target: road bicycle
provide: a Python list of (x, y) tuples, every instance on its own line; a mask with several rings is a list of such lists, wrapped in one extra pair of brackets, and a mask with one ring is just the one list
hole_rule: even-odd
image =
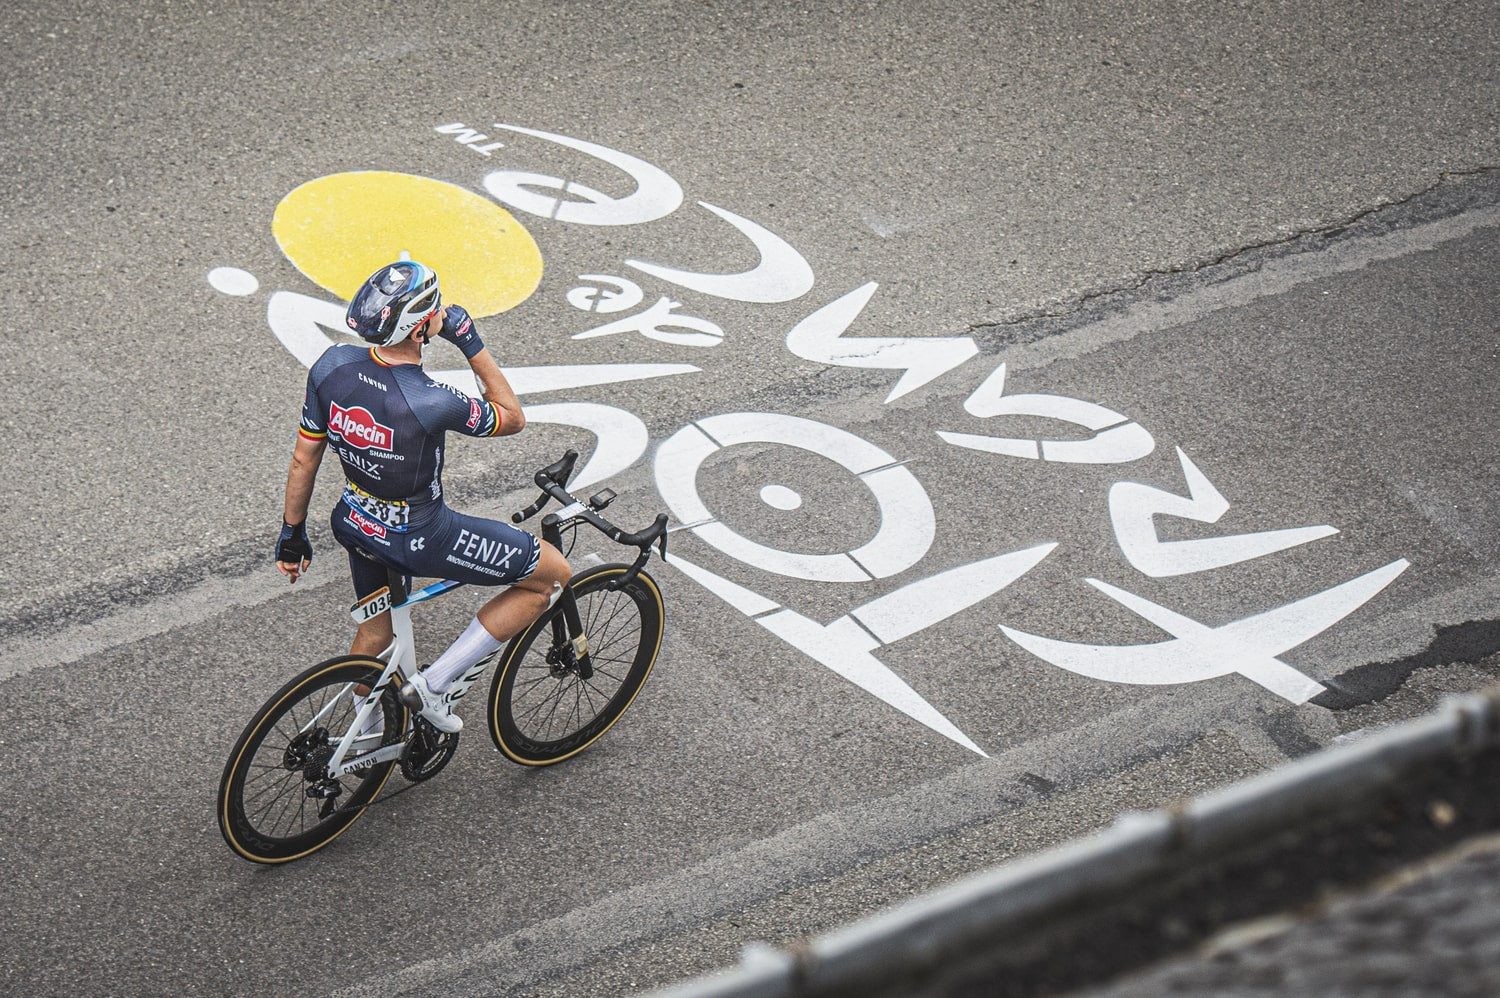
[[(226, 763), (218, 793), (218, 820), (225, 841), (236, 854), (255, 862), (273, 864), (300, 859), (328, 844), (356, 821), (378, 796), (396, 767), (412, 785), (434, 777), (456, 753), (459, 733), (440, 733), (402, 700), (401, 688), (417, 670), (411, 608), (461, 588), (462, 583), (441, 580), (412, 593), (410, 580), (391, 568), (387, 585), (350, 608), (357, 623), (389, 611), (395, 639), (378, 657), (343, 655), (311, 667), (287, 683), (260, 708), (239, 737)], [(666, 556), (666, 513), (645, 530), (626, 534), (600, 514), (618, 496), (606, 488), (583, 503), (566, 490), (578, 452), (569, 449), (561, 460), (535, 473), (541, 496), (511, 520), (523, 523), (555, 498), (563, 508), (542, 518), (542, 537), (568, 555), (580, 525), (591, 525), (617, 543), (640, 549), (633, 562), (595, 565), (574, 575), (548, 609), (503, 648), (488, 697), (486, 720), (496, 747), (515, 763), (540, 767), (569, 759), (597, 741), (627, 710), (648, 678), (661, 647), (665, 614), (661, 592), (645, 566), (655, 545)], [(497, 656), (491, 656), (454, 681), (460, 696)]]

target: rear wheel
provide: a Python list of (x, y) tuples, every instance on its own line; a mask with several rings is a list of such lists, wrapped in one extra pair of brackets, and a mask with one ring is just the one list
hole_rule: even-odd
[[(356, 820), (385, 783), (396, 760), (386, 761), (336, 780), (327, 779), (325, 765), (354, 718), (358, 686), (374, 686), (386, 664), (367, 657), (347, 656), (321, 662), (286, 684), (262, 706), (241, 735), (228, 759), (219, 788), (218, 814), (221, 831), (229, 847), (249, 861), (278, 864), (302, 857), (331, 842)], [(406, 721), (406, 709), (389, 688), (380, 701), (384, 727), (378, 742), (371, 738), (366, 752), (400, 741)]]
[(609, 583), (625, 576), (629, 566), (611, 563), (580, 572), (570, 583), (582, 622), (591, 674), (578, 659), (582, 647), (554, 623), (562, 624), (565, 599), (558, 602), (510, 642), (502, 656), (491, 689), (488, 715), (495, 744), (509, 759), (525, 765), (548, 765), (574, 756), (602, 736), (628, 708), (648, 678), (663, 640), (664, 605), (656, 582), (644, 571), (622, 589), (609, 590)]

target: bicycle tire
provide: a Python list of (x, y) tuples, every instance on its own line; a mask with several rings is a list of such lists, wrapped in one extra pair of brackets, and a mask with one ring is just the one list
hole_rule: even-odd
[[(381, 763), (339, 780), (341, 790), (331, 814), (319, 816), (320, 802), (305, 795), (310, 783), (295, 761), (318, 746), (320, 727), (335, 742), (353, 720), (352, 684), (374, 685), (386, 664), (363, 656), (341, 656), (315, 665), (284, 685), (257, 712), (238, 739), (226, 763), (218, 794), (218, 820), (225, 841), (234, 852), (252, 862), (275, 864), (298, 859), (328, 844), (357, 819), (386, 783), (397, 760)], [(400, 741), (406, 725), (406, 709), (388, 689), (381, 700), (385, 723), (382, 747)], [(303, 730), (330, 702), (335, 704), (321, 724), (307, 728), (313, 737), (303, 740)]]
[(661, 647), (665, 613), (660, 590), (652, 577), (642, 570), (627, 586), (611, 591), (608, 584), (629, 571), (625, 564), (606, 564), (582, 571), (570, 582), (583, 624), (596, 674), (585, 682), (574, 670), (561, 670), (547, 660), (553, 644), (552, 621), (564, 611), (560, 600), (510, 642), (502, 656), (491, 687), (487, 714), (494, 743), (508, 758), (523, 765), (542, 766), (566, 760), (593, 744), (624, 714), (646, 682)]

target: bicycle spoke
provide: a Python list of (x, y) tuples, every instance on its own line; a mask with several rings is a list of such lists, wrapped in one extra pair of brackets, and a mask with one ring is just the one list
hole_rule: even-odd
[(557, 708), (561, 703), (563, 689), (560, 684), (549, 699), (551, 706), (546, 722), (543, 726), (544, 730), (553, 730), (552, 726), (552, 722), (556, 715)]
[(503, 665), (492, 694), (492, 732), (498, 745), (513, 760), (530, 765), (545, 765), (566, 759), (591, 744), (619, 718), (644, 683), (660, 645), (661, 603), (649, 576), (616, 591), (606, 587), (624, 574), (616, 565), (581, 573), (574, 581), (573, 595), (582, 633), (569, 629), (568, 639), (587, 638), (587, 679), (573, 661), (569, 647), (555, 645), (555, 616), (528, 634), (520, 648)]
[(244, 801), (247, 805), (257, 803), (269, 793), (275, 792), (283, 789), (289, 781), (295, 784), (300, 782), (300, 773), (283, 771), (281, 776), (267, 781), (265, 786), (252, 795), (247, 794)]
[[(360, 698), (353, 692), (358, 685), (374, 685), (379, 674), (373, 663), (351, 656), (351, 661), (326, 663), (284, 688), (272, 714), (262, 716), (243, 738), (238, 757), (221, 788), (220, 824), (227, 840), (242, 856), (266, 863), (293, 859), (329, 841), (347, 826), (380, 790), (395, 762), (394, 757), (359, 771), (338, 776), (333, 798), (307, 795), (322, 779), (307, 780), (306, 764), (333, 751), (357, 719)], [(370, 741), (395, 744), (401, 739), (400, 725), (385, 713), (387, 732)], [(330, 798), (349, 808), (325, 809)], [(292, 769), (286, 766), (294, 745)], [(371, 709), (385, 711), (384, 704)]]
[(300, 784), (298, 780), (291, 793), (279, 796), (276, 800), (268, 804), (263, 814), (269, 821), (271, 833), (275, 834), (280, 832), (284, 821), (289, 822), (289, 814), (298, 803), (298, 799), (302, 795), (296, 791)]
[(578, 726), (577, 720), (580, 715), (579, 707), (580, 703), (579, 698), (575, 696), (573, 700), (568, 730), (576, 730)]
[[(517, 722), (527, 727), (546, 710), (547, 716), (538, 726), (540, 733), (558, 732), (558, 737), (564, 736), (598, 714), (598, 700), (608, 703), (611, 696), (591, 681), (584, 681), (574, 675), (566, 681), (557, 681), (555, 687), (538, 698), (517, 697), (514, 706)], [(534, 691), (547, 676), (528, 684), (528, 690)], [(567, 727), (559, 730), (558, 714), (561, 709)], [(563, 704), (571, 696), (572, 709), (563, 710)]]
[[(592, 679), (586, 681), (580, 680), (579, 685), (581, 696), (586, 698), (590, 693), (597, 695), (606, 705), (612, 698), (614, 693), (607, 693), (602, 689)], [(617, 678), (615, 681), (618, 691), (619, 681)], [(594, 714), (598, 714), (597, 709)]]
[[(300, 788), (300, 781), (294, 781), (289, 785), (284, 784), (278, 787), (268, 788), (268, 792), (275, 790), (274, 794), (262, 802), (257, 798), (255, 813), (253, 817), (254, 824), (258, 827), (274, 823), (273, 815), (284, 814), (288, 803)], [(265, 792), (260, 797), (266, 797)]]
[(536, 678), (527, 680), (516, 679), (517, 696), (519, 697), (529, 690), (554, 678), (550, 672), (550, 666), (543, 665), (539, 667), (535, 666), (528, 667), (541, 672)]
[[(625, 612), (634, 607), (633, 603), (621, 598), (613, 601), (613, 609), (607, 618), (601, 619), (605, 605), (604, 601), (599, 601), (587, 625), (587, 631), (602, 647), (610, 644), (613, 638), (610, 632)], [(627, 615), (626, 622), (631, 618)]]

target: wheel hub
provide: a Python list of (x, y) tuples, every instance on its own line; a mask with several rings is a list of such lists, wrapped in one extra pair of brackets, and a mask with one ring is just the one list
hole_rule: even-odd
[[(316, 728), (300, 734), (288, 744), (283, 754), (282, 767), (291, 773), (302, 769), (306, 773), (314, 755), (320, 747), (327, 747), (329, 740), (327, 729)], [(323, 760), (324, 766), (331, 755), (331, 748)]]
[(560, 679), (571, 673), (576, 672), (578, 663), (570, 643), (556, 644), (548, 651), (545, 660), (549, 667), (550, 675), (555, 679)]

